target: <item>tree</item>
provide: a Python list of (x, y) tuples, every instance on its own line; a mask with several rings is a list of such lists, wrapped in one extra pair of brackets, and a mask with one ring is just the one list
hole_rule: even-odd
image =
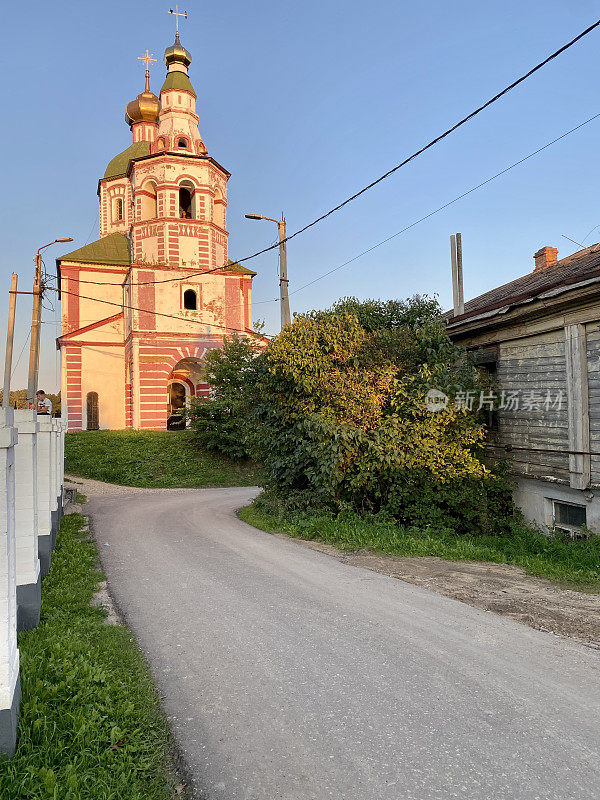
[(439, 413), (431, 413), (425, 404), (427, 390), (434, 387), (453, 397), (457, 391), (476, 391), (484, 384), (469, 355), (449, 340), (439, 304), (430, 298), (418, 297), (405, 301), (360, 301), (348, 297), (329, 309), (297, 316), (254, 363), (251, 413), (254, 423), (251, 434), (253, 452), (266, 466), (270, 494), (289, 506), (317, 506), (335, 511), (349, 509), (363, 513), (386, 512), (407, 525), (426, 517), (449, 526), (483, 531), (490, 515), (511, 510), (509, 492), (483, 461), (484, 424), (474, 414), (451, 403)]
[(210, 350), (205, 357), (203, 369), (203, 378), (211, 387), (210, 399), (192, 399), (188, 413), (191, 430), (195, 432), (198, 442), (207, 449), (217, 451), (229, 457), (238, 459), (247, 457), (247, 404), (254, 378), (253, 362), (258, 352), (258, 346), (254, 340), (248, 337), (242, 338), (235, 334), (223, 338), (223, 347)]

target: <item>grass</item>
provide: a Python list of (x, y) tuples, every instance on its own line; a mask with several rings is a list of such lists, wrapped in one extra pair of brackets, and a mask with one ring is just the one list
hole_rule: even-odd
[(253, 462), (232, 461), (222, 456), (200, 449), (193, 439), (193, 434), (187, 431), (163, 431), (149, 432), (127, 431), (86, 431), (78, 433), (67, 433), (65, 442), (66, 470), (68, 474), (126, 486), (149, 488), (192, 488), (218, 486), (249, 486), (261, 483), (261, 471)]
[(521, 566), (528, 574), (546, 578), (583, 591), (600, 592), (600, 536), (593, 536), (588, 539), (569, 542), (556, 538), (551, 539), (522, 524), (515, 524), (513, 534), (477, 536), (433, 529), (402, 528), (391, 522), (368, 521), (353, 515), (346, 515), (292, 514), (285, 516), (274, 515), (259, 497), (253, 504), (240, 510), (239, 515), (246, 522), (269, 533), (280, 532), (303, 539), (321, 541), (347, 551), (367, 550), (397, 556), (432, 556), (453, 561), (478, 561)]
[(12, 760), (0, 759), (0, 797), (4, 800), (164, 800), (177, 796), (177, 781), (170, 757), (171, 739), (165, 719), (160, 711), (157, 693), (145, 662), (130, 632), (123, 626), (105, 625), (105, 611), (89, 603), (103, 576), (97, 570), (97, 551), (92, 541), (81, 534), (84, 516), (74, 514), (63, 517), (50, 573), (42, 584), (42, 615), (39, 627), (19, 636), (23, 698), (19, 721), (17, 750)]

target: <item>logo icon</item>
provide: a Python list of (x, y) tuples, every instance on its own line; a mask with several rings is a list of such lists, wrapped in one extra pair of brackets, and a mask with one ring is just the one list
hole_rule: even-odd
[(449, 400), (447, 395), (439, 390), (435, 389), (431, 389), (427, 392), (426, 399), (426, 406), (428, 411), (432, 413), (436, 413), (443, 410), (448, 406)]

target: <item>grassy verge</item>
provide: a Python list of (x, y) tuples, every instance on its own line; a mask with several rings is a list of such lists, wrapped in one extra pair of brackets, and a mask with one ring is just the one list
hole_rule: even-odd
[(250, 462), (232, 461), (222, 456), (201, 450), (193, 439), (193, 435), (187, 431), (161, 431), (149, 432), (127, 431), (87, 431), (67, 434), (65, 443), (66, 469), (68, 474), (122, 485), (149, 488), (191, 488), (217, 486), (248, 486), (262, 483), (260, 470)]
[(321, 541), (350, 552), (365, 549), (396, 556), (433, 556), (452, 561), (486, 561), (520, 566), (529, 574), (547, 578), (584, 591), (600, 592), (600, 536), (580, 541), (566, 542), (557, 538), (551, 539), (523, 525), (515, 524), (513, 535), (489, 536), (458, 535), (442, 530), (398, 527), (391, 522), (373, 522), (351, 515), (330, 516), (293, 514), (284, 517), (272, 513), (259, 497), (254, 503), (239, 512), (239, 517), (251, 525), (268, 532), (280, 532), (304, 539)]
[(165, 800), (176, 796), (176, 778), (170, 760), (170, 737), (166, 722), (159, 708), (157, 693), (144, 660), (130, 632), (125, 627), (104, 625), (105, 612), (89, 603), (103, 576), (96, 570), (97, 552), (94, 543), (80, 534), (85, 517), (73, 514), (63, 518), (50, 574), (42, 583), (42, 617), (39, 627), (19, 636), (23, 698), (19, 722), (17, 751), (11, 761), (0, 760), (0, 797), (4, 800), (126, 800)]

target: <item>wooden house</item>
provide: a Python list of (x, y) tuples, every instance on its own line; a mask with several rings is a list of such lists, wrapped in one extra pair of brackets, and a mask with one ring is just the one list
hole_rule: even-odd
[[(497, 409), (489, 414), (489, 443), (491, 456), (510, 456), (512, 474), (515, 480), (515, 500), (529, 519), (549, 528), (559, 528), (574, 536), (580, 535), (582, 525), (600, 534), (600, 344), (600, 243), (558, 261), (556, 248), (544, 247), (535, 254), (533, 272), (466, 302), (463, 313), (448, 318), (448, 333), (454, 341), (480, 350), (481, 367), (495, 373), (498, 380)], [(478, 406), (487, 407), (486, 398), (474, 398)]]

